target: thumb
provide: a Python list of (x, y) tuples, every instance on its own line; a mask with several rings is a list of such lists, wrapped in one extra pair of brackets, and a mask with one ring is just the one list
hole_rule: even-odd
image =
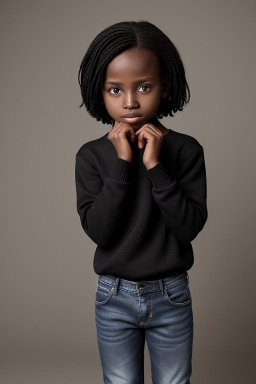
[(141, 150), (144, 146), (144, 142), (138, 138), (138, 146)]
[(130, 139), (134, 144), (136, 140), (136, 136), (134, 130), (131, 130), (130, 133)]

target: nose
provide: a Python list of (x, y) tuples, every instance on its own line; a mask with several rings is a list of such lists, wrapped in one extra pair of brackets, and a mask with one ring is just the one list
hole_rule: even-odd
[(129, 109), (138, 108), (139, 106), (136, 96), (137, 95), (132, 92), (126, 92), (128, 93), (124, 94), (123, 107), (125, 109)]

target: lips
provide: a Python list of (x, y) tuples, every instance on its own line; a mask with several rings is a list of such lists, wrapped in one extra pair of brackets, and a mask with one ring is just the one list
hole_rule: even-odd
[(142, 115), (136, 114), (137, 115), (133, 114), (128, 114), (120, 117), (122, 118), (121, 119), (125, 122), (130, 124), (135, 123), (136, 123), (142, 119)]
[(120, 117), (123, 118), (129, 118), (138, 117), (142, 117), (142, 115), (140, 114), (127, 114)]

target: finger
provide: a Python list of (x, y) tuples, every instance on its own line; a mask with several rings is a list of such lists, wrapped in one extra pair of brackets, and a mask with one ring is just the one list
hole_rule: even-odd
[(144, 131), (144, 129), (148, 131), (159, 135), (159, 136), (163, 136), (162, 135), (161, 131), (152, 124), (148, 123), (149, 124), (144, 124), (140, 129), (135, 132), (136, 135), (140, 134), (143, 129)]
[(144, 147), (150, 139), (154, 139), (158, 140), (162, 138), (162, 133), (156, 127), (149, 125), (144, 125), (140, 130), (140, 132), (136, 131), (138, 138), (138, 146), (140, 149)]
[(119, 131), (120, 132), (122, 128), (122, 123), (116, 122), (118, 121), (115, 121), (115, 125), (114, 126), (110, 132), (110, 136), (114, 136), (118, 135)]
[(133, 142), (134, 140), (135, 142), (136, 138), (134, 131), (129, 124), (123, 123), (118, 123), (115, 127), (110, 133), (110, 136), (113, 137), (117, 137), (122, 133), (126, 138), (129, 137), (130, 137)]
[(126, 135), (126, 137), (130, 137), (131, 140), (134, 141), (136, 140), (136, 136), (133, 129), (132, 128), (129, 124), (125, 123), (120, 123), (122, 124), (122, 128), (124, 131)]
[(135, 133), (138, 138), (138, 141), (143, 141), (141, 140), (150, 138), (151, 135), (155, 135), (154, 131), (147, 127), (142, 128), (139, 133), (138, 131)]
[(148, 139), (149, 139), (151, 134), (145, 129), (144, 129), (137, 135), (138, 139), (138, 146), (139, 148), (143, 148), (145, 144), (146, 144)]
[(131, 141), (134, 142), (136, 141), (136, 136), (134, 130), (129, 126), (128, 136), (129, 136)]

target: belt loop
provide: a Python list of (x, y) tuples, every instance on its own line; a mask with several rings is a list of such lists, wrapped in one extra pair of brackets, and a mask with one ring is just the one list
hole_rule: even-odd
[(164, 295), (164, 283), (163, 279), (159, 279), (160, 289), (161, 290), (161, 294)]
[(114, 289), (114, 294), (117, 295), (118, 291), (119, 284), (120, 278), (118, 277), (115, 278)]

